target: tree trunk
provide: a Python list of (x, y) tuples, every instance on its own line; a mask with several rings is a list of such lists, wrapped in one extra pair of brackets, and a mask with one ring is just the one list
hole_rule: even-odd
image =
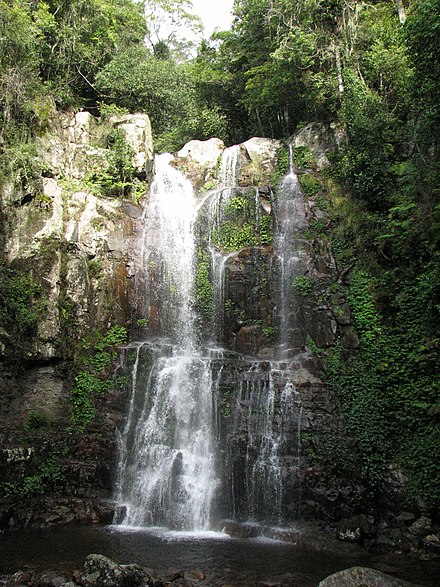
[(403, 24), (405, 23), (406, 17), (405, 9), (403, 4), (403, 0), (396, 0), (397, 10), (400, 23)]

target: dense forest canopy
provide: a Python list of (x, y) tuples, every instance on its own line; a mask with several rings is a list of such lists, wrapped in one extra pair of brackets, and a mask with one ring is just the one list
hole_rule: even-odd
[[(309, 0), (235, 0), (233, 30), (215, 33), (212, 38), (201, 42), (195, 56), (190, 53), (191, 37), (175, 32), (181, 23), (197, 34), (200, 24), (186, 0), (135, 1), (131, 0), (0, 0), (0, 153), (3, 181), (12, 174), (17, 182), (31, 182), (43, 172), (33, 153), (33, 138), (48, 127), (53, 109), (87, 109), (97, 116), (115, 112), (146, 111), (151, 117), (157, 150), (176, 150), (189, 140), (217, 136), (230, 145), (258, 135), (285, 139), (308, 122), (337, 123), (347, 138), (335, 154), (327, 178), (327, 209), (334, 221), (327, 231), (341, 267), (352, 274), (350, 302), (361, 338), (361, 351), (354, 357), (346, 357), (336, 348), (329, 358), (326, 372), (342, 398), (351, 428), (358, 436), (365, 477), (375, 491), (384, 463), (403, 463), (412, 476), (413, 488), (431, 505), (440, 499), (438, 472), (440, 438), (438, 417), (440, 412), (437, 365), (439, 356), (440, 272), (438, 245), (440, 234), (439, 171), (440, 111), (440, 0), (383, 1)], [(160, 28), (165, 21), (173, 25)]]

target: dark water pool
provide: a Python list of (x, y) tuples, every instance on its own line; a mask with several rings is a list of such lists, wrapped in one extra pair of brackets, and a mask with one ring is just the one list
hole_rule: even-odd
[(440, 585), (440, 563), (433, 561), (420, 561), (397, 555), (369, 556), (360, 550), (350, 552), (345, 549), (333, 552), (295, 546), (291, 544), (265, 539), (233, 539), (220, 534), (211, 533), (191, 535), (153, 531), (120, 531), (110, 527), (102, 528), (79, 527), (0, 535), (0, 574), (11, 573), (27, 565), (36, 570), (55, 570), (68, 575), (73, 569), (81, 569), (86, 556), (91, 553), (104, 554), (119, 563), (135, 563), (154, 569), (161, 575), (172, 569), (188, 571), (202, 570), (207, 578), (205, 585), (233, 584), (238, 587), (259, 585), (260, 581), (282, 579), (283, 584), (293, 587), (314, 587), (322, 579), (332, 573), (354, 565), (367, 565), (406, 580), (431, 587)]

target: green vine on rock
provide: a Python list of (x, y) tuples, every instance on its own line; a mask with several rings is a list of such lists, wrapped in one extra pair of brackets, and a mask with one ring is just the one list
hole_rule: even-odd
[(87, 426), (96, 416), (97, 412), (93, 402), (94, 396), (107, 392), (113, 384), (109, 378), (109, 371), (114, 359), (113, 348), (124, 344), (127, 340), (127, 332), (125, 328), (120, 326), (114, 326), (104, 335), (96, 334), (90, 339), (83, 341), (83, 351), (88, 354), (81, 359), (87, 368), (80, 370), (74, 378), (74, 387), (71, 394), (72, 420), (76, 428), (80, 431), (84, 431)]
[(214, 314), (213, 291), (209, 273), (209, 259), (206, 252), (199, 252), (196, 280), (196, 304), (199, 311), (205, 320), (211, 320)]

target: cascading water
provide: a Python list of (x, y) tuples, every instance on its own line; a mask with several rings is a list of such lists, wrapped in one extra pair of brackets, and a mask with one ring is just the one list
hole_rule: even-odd
[(282, 325), (279, 332), (279, 348), (281, 356), (292, 356), (303, 343), (297, 322), (297, 311), (295, 301), (295, 279), (305, 273), (306, 261), (307, 257), (303, 242), (300, 237), (300, 233), (305, 225), (304, 203), (298, 178), (295, 172), (293, 162), (293, 146), (289, 144), (289, 159), (290, 167), (289, 172), (283, 179), (279, 191), (275, 210), (277, 227), (274, 236), (274, 246), (278, 258), (280, 281), (278, 291), (278, 309), (279, 321)]
[[(159, 334), (168, 339), (138, 346), (132, 374), (133, 385), (127, 422), (121, 438), (117, 503), (127, 509), (122, 525), (134, 526), (163, 525), (175, 528), (193, 530), (207, 528), (209, 524), (211, 501), (218, 483), (214, 469), (211, 375), (209, 361), (201, 357), (197, 348), (194, 315), (194, 256), (195, 252), (193, 228), (195, 203), (191, 184), (176, 170), (169, 166), (170, 155), (161, 155), (156, 160), (156, 174), (145, 219), (146, 224), (144, 254), (155, 276), (156, 289), (150, 288), (149, 312), (154, 304), (159, 315)], [(148, 362), (150, 367), (143, 377), (139, 377), (139, 366)]]
[[(128, 346), (126, 363), (131, 361), (132, 388), (126, 424), (121, 434), (116, 502), (125, 510), (122, 525), (140, 527), (155, 525), (188, 530), (209, 529), (213, 516), (277, 523), (296, 516), (300, 506), (300, 489), (296, 473), (300, 464), (302, 404), (291, 378), (295, 343), (295, 313), (292, 279), (304, 270), (304, 259), (298, 234), (303, 222), (302, 200), (293, 166), (282, 183), (275, 209), (274, 251), (267, 249), (278, 269), (277, 329), (280, 333), (276, 350), (278, 360), (263, 360), (222, 350), (226, 297), (231, 271), (229, 261), (236, 264), (249, 257), (246, 245), (231, 252), (223, 247), (219, 236), (226, 223), (233, 224), (234, 205), (246, 206), (247, 222), (258, 230), (260, 218), (267, 217), (267, 191), (262, 205), (258, 189), (244, 190), (238, 187), (241, 158), (240, 146), (224, 150), (220, 184), (201, 204), (196, 202), (191, 184), (169, 164), (171, 155), (161, 155), (156, 160), (156, 173), (143, 221), (142, 269), (137, 291), (149, 320), (149, 340)], [(213, 327), (206, 336), (216, 349), (210, 349), (198, 333), (196, 278), (201, 253), (204, 264), (210, 258), (209, 273), (211, 278)], [(195, 245), (196, 216), (205, 229), (205, 238)]]
[(219, 186), (211, 196), (208, 203), (209, 232), (208, 237), (208, 249), (211, 259), (212, 289), (213, 287), (213, 304), (215, 311), (215, 335), (218, 341), (222, 340), (224, 302), (225, 276), (225, 269), (227, 262), (231, 255), (223, 252), (219, 251), (216, 241), (219, 233), (225, 221), (225, 211), (235, 193), (241, 168), (241, 152), (239, 144), (228, 148), (223, 152)]

